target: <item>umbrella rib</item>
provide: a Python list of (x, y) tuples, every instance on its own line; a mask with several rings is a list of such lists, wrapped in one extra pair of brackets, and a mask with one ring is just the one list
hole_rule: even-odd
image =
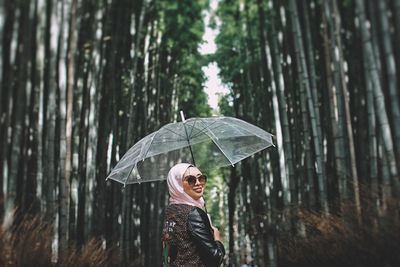
[(186, 137), (170, 129), (166, 128), (165, 129), (167, 130), (183, 138), (184, 138), (185, 141), (186, 139)]
[[(201, 131), (197, 133), (191, 138), (196, 138), (198, 136), (203, 133), (205, 133), (205, 130), (209, 130), (207, 129), (209, 128), (214, 124), (217, 122), (215, 121), (213, 122), (209, 125), (203, 126), (205, 127), (199, 130)], [(217, 127), (216, 128), (223, 126), (221, 125)]]
[[(156, 131), (152, 137), (151, 141), (145, 154), (142, 159), (145, 159), (152, 144), (156, 135), (160, 132), (158, 131), (160, 130)], [(164, 129), (165, 129), (185, 139), (182, 140), (186, 140), (186, 138), (182, 135), (168, 128), (164, 127)]]
[[(198, 132), (195, 136), (191, 137), (194, 138), (198, 136), (203, 133), (205, 133), (206, 130), (210, 131), (210, 127), (211, 125), (209, 126), (204, 127), (206, 128), (201, 129), (199, 133)], [(218, 125), (219, 126), (212, 128), (214, 129), (218, 129), (216, 128), (222, 127), (222, 125)]]
[[(265, 138), (256, 133), (252, 132), (251, 132), (247, 129), (239, 125), (235, 125), (238, 127), (242, 130), (246, 132), (248, 137), (253, 135), (263, 140), (267, 140)], [(221, 125), (216, 125), (218, 126), (212, 129), (216, 129), (223, 126)], [(211, 124), (210, 123), (209, 129), (211, 125), (212, 126), (215, 122)], [(269, 134), (272, 136), (272, 134), (268, 133)], [(274, 143), (273, 146), (275, 146)], [(256, 125), (251, 125), (254, 126)], [(229, 118), (228, 116), (227, 118)]]
[(153, 142), (155, 137), (159, 131), (156, 131), (152, 137), (152, 138), (145, 154), (143, 158), (141, 159), (145, 159), (149, 150), (150, 150), (150, 148)]
[[(265, 138), (256, 133), (252, 132), (251, 132), (245, 128), (239, 125), (235, 125), (238, 127), (242, 130), (249, 134), (249, 136), (253, 135), (263, 140), (265, 140)], [(250, 125), (257, 128), (260, 128), (255, 125)], [(267, 132), (269, 134), (272, 136), (273, 136), (273, 135)], [(264, 131), (263, 129), (260, 130)]]
[[(225, 157), (226, 157), (233, 167), (234, 167), (234, 164), (226, 154), (222, 148), (220, 146), (209, 134), (205, 132), (205, 135), (206, 133), (217, 147), (218, 147)], [(209, 132), (217, 139), (218, 139), (208, 128), (205, 130), (209, 130), (207, 131)]]
[(187, 141), (187, 138), (181, 139), (171, 139), (173, 138), (165, 139), (167, 138), (164, 139), (160, 141), (154, 141), (153, 144), (162, 144), (166, 142), (176, 142)]
[[(149, 145), (147, 150), (143, 158), (141, 159), (144, 159), (146, 157), (149, 150), (151, 146), (151, 145), (153, 142), (155, 136), (158, 132), (157, 130), (152, 137), (152, 138)], [(130, 175), (135, 167), (136, 165), (137, 167), (137, 162), (136, 162), (131, 169), (124, 182), (124, 186), (126, 186), (127, 180), (128, 180)], [(138, 172), (138, 174), (140, 178), (140, 174)]]
[(196, 123), (197, 123), (197, 120), (195, 120), (192, 127), (189, 135), (188, 138), (191, 138), (192, 133)]

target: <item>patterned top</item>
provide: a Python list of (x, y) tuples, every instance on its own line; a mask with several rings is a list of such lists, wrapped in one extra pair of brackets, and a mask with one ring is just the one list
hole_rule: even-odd
[(167, 207), (165, 214), (164, 226), (162, 235), (163, 245), (164, 246), (168, 245), (168, 267), (205, 267), (201, 260), (197, 249), (188, 232), (187, 228), (188, 214), (196, 207), (183, 204), (172, 204)]

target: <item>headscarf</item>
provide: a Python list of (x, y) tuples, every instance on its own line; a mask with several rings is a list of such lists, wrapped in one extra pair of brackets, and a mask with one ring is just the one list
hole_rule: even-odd
[(194, 199), (185, 192), (183, 186), (183, 176), (186, 171), (189, 167), (194, 167), (193, 165), (186, 163), (179, 163), (171, 168), (168, 175), (167, 180), (168, 187), (170, 198), (170, 204), (185, 204), (198, 207), (204, 210), (204, 201), (203, 196), (197, 200)]

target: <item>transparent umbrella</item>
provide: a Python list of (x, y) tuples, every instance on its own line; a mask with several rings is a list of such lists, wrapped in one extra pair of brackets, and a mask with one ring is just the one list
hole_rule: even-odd
[(195, 165), (203, 171), (212, 168), (233, 165), (261, 150), (273, 145), (272, 135), (256, 126), (239, 119), (230, 117), (210, 117), (208, 118), (193, 118), (179, 122), (167, 124), (158, 130), (146, 136), (131, 147), (119, 161), (109, 174), (107, 178), (126, 184), (164, 180), (166, 179), (169, 169), (176, 164), (182, 162), (187, 162)]

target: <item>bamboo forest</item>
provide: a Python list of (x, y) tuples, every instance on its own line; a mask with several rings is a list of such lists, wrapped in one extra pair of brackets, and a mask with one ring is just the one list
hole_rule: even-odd
[[(164, 214), (169, 202), (166, 171), (164, 180), (124, 184), (106, 178), (128, 150), (143, 138), (170, 123), (181, 122), (184, 118), (232, 117), (259, 127), (272, 135), (273, 145), (230, 166), (210, 168), (204, 197), (213, 224), (219, 229), (226, 253), (221, 266), (254, 267), (400, 267), (400, 50), (400, 0), (37, 0), (0, 0), (0, 17), (0, 266), (143, 266), (148, 267), (163, 266), (162, 234)], [(211, 154), (201, 150), (204, 159)]]

